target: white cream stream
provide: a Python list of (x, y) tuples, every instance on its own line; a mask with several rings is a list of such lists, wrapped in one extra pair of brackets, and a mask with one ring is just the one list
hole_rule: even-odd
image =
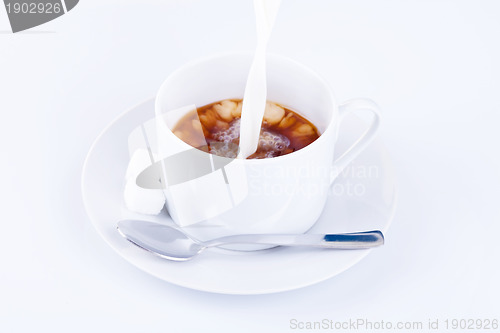
[(266, 77), (266, 53), (267, 45), (275, 20), (281, 1), (282, 0), (254, 0), (254, 5), (256, 17), (257, 37), (257, 46), (246, 84), (243, 101), (240, 130), (239, 158), (246, 158), (251, 155), (257, 150), (262, 122), (266, 105), (267, 90)]

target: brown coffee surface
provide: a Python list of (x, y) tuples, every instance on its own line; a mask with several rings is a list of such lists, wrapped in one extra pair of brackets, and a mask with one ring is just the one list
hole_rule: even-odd
[[(214, 154), (226, 157), (236, 157), (239, 140), (239, 128), (242, 106), (242, 101), (237, 99), (228, 99), (203, 106), (188, 113), (180, 119), (173, 129), (173, 133), (182, 140), (194, 147)], [(247, 158), (252, 159), (270, 158), (288, 154), (303, 148), (316, 140), (320, 135), (316, 127), (304, 117), (293, 111), (276, 103), (267, 102), (257, 151)]]

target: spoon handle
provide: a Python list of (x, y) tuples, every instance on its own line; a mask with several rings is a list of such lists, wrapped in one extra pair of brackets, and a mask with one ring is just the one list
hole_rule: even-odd
[(312, 234), (290, 235), (257, 234), (228, 236), (215, 239), (204, 244), (207, 247), (221, 246), (227, 244), (265, 244), (285, 246), (305, 246), (336, 249), (360, 249), (376, 247), (384, 244), (384, 237), (381, 231), (376, 230), (374, 231), (338, 234)]

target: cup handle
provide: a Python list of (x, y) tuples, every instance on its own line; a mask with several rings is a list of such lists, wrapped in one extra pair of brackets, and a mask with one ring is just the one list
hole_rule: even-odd
[(366, 131), (339, 157), (334, 161), (331, 173), (330, 184), (331, 186), (336, 178), (349, 163), (363, 151), (374, 138), (380, 124), (380, 110), (376, 103), (369, 99), (360, 98), (350, 100), (339, 106), (339, 118), (341, 123), (346, 115), (354, 111), (361, 110), (367, 110), (373, 112), (373, 117), (371, 123)]

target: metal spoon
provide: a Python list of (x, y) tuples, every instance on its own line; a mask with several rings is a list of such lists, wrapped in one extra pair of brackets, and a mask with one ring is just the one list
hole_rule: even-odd
[(288, 246), (304, 246), (335, 249), (364, 249), (384, 245), (384, 235), (379, 231), (338, 234), (302, 234), (298, 235), (284, 234), (254, 234), (227, 236), (203, 242), (191, 238), (178, 229), (164, 225), (140, 220), (123, 220), (118, 223), (117, 229), (122, 236), (134, 244), (163, 258), (176, 261), (185, 261), (192, 258), (207, 248), (230, 244), (262, 244)]

